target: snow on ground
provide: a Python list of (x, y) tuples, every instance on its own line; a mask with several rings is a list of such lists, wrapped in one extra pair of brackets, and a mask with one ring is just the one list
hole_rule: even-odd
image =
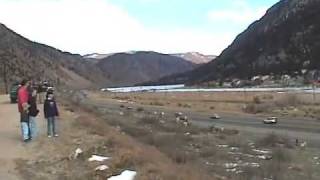
[(127, 170), (123, 171), (120, 175), (116, 176), (111, 176), (113, 177), (108, 178), (108, 180), (134, 180), (135, 177), (137, 173), (134, 171)]
[(111, 158), (107, 157), (95, 155), (92, 155), (88, 160), (88, 161), (92, 162), (90, 161), (95, 161), (102, 162), (106, 160), (109, 160)]

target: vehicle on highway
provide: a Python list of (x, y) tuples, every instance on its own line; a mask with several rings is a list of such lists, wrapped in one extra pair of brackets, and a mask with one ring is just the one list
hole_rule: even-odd
[(13, 84), (10, 89), (10, 102), (13, 103), (17, 103), (17, 95), (19, 87), (20, 87), (18, 83), (14, 84)]
[(215, 113), (214, 115), (209, 118), (213, 119), (221, 119), (221, 117), (217, 114)]
[(263, 120), (264, 125), (265, 124), (276, 124), (278, 122), (278, 118), (276, 117), (269, 117)]

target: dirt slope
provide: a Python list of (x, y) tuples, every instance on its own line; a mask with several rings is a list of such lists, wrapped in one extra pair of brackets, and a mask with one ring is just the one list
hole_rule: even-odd
[(0, 151), (0, 161), (1, 165), (0, 172), (0, 179), (13, 180), (18, 179), (13, 170), (15, 166), (13, 161), (18, 158), (22, 158), (26, 157), (26, 152), (25, 145), (19, 140), (20, 136), (19, 116), (16, 108), (15, 108), (10, 104), (8, 102), (8, 98), (5, 96), (0, 96), (0, 103), (1, 109), (0, 107), (1, 120), (0, 137), (1, 146)]

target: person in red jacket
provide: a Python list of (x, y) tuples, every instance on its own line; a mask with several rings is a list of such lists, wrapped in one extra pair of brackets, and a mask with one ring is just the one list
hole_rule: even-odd
[(29, 81), (24, 79), (25, 80), (22, 80), (20, 84), (21, 86), (18, 90), (18, 109), (20, 113), (20, 119), (21, 125), (22, 137), (24, 142), (27, 142), (31, 140), (29, 134), (30, 136), (29, 127), (29, 117), (28, 112), (29, 104), (28, 106), (29, 95), (28, 88), (30, 84), (30, 82)]

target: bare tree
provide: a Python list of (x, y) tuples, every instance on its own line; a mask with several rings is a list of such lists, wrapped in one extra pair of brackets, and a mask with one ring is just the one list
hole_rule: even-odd
[(8, 94), (9, 90), (9, 75), (8, 77), (9, 71), (9, 63), (10, 59), (14, 58), (16, 58), (8, 53), (3, 52), (1, 53), (0, 54), (0, 60), (1, 60), (0, 62), (2, 67), (1, 72), (2, 78), (3, 78), (5, 93)]

